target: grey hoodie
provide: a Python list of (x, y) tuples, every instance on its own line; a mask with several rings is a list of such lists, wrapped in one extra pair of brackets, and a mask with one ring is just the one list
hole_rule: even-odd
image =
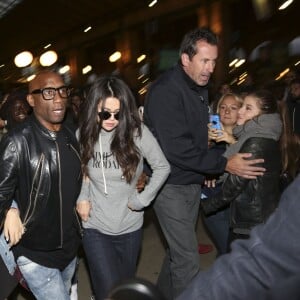
[[(135, 142), (141, 154), (141, 158), (136, 171), (135, 176), (129, 185), (122, 175), (122, 171), (114, 156), (111, 153), (110, 146), (114, 131), (108, 132), (102, 130), (99, 137), (99, 141), (95, 144), (94, 153), (94, 157), (88, 162), (89, 178), (89, 182), (84, 182), (79, 197), (77, 201), (89, 200), (92, 207), (88, 221), (83, 223), (84, 228), (91, 228), (96, 229), (105, 234), (114, 235), (123, 234), (135, 231), (141, 228), (143, 224), (143, 208), (149, 205), (156, 195), (168, 176), (170, 171), (170, 167), (161, 149), (153, 135), (145, 125), (142, 125), (142, 137), (136, 137)], [(137, 181), (143, 170), (143, 157), (147, 160), (153, 172), (149, 182), (141, 193), (137, 192), (136, 185)], [(130, 206), (133, 210), (128, 208), (128, 203)], [(103, 159), (102, 161), (100, 153), (102, 154)]]

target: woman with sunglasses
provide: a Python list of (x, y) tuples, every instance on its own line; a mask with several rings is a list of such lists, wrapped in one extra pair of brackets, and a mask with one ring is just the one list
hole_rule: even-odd
[[(81, 192), (77, 204), (77, 210), (83, 222), (84, 231), (83, 242), (92, 281), (93, 290), (97, 300), (101, 300), (105, 298), (112, 287), (120, 280), (134, 276), (142, 239), (143, 209), (149, 205), (168, 176), (170, 167), (153, 135), (149, 130), (140, 120), (134, 97), (128, 86), (120, 79), (114, 76), (104, 76), (93, 84), (84, 103), (79, 128), (79, 141), (81, 148), (82, 164), (84, 179)], [(137, 181), (143, 170), (143, 163), (144, 157), (152, 169), (152, 176), (143, 191), (139, 193), (136, 187)]]

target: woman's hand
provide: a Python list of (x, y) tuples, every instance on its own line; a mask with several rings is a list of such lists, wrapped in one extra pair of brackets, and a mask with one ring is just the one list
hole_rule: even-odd
[(16, 208), (10, 208), (7, 212), (4, 223), (4, 227), (3, 230), (5, 239), (9, 242), (10, 247), (17, 244), (21, 239), (21, 238), (25, 231), (25, 229), (20, 218), (19, 214), (19, 210)]
[(225, 142), (229, 144), (232, 144), (236, 142), (236, 141), (232, 134), (229, 133), (223, 129), (223, 125), (222, 128), (222, 130), (218, 130), (214, 128), (211, 127), (211, 123), (209, 123), (208, 126), (208, 138), (209, 140), (213, 140), (218, 143), (219, 142)]
[(76, 209), (79, 215), (82, 220), (82, 221), (87, 222), (87, 221), (90, 216), (91, 205), (90, 201), (86, 200), (84, 200), (79, 202), (78, 202), (76, 206)]
[(218, 143), (219, 142), (226, 142), (228, 144), (234, 144), (236, 141), (233, 135), (223, 130), (222, 131), (222, 135), (216, 136), (218, 137), (214, 140)]
[(224, 131), (222, 127), (222, 130), (217, 130), (219, 129), (212, 128), (212, 124), (210, 122), (208, 125), (208, 140), (211, 141), (211, 140), (216, 141), (218, 137), (220, 137), (223, 133)]
[(148, 175), (147, 177), (146, 173), (142, 172), (142, 173), (138, 179), (137, 181), (136, 188), (139, 193), (143, 191), (148, 181)]

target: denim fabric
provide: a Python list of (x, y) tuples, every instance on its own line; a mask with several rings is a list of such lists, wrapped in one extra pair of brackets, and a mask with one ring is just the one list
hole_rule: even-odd
[[(12, 275), (13, 275), (15, 271), (16, 267), (16, 264), (13, 253), (10, 249), (9, 245), (5, 239), (3, 231), (2, 232), (0, 236), (0, 254), (4, 263), (8, 270), (11, 276)], [(11, 206), (11, 208), (18, 208), (18, 206), (15, 200), (13, 200)]]
[(154, 208), (169, 248), (166, 254), (157, 283), (158, 287), (167, 299), (174, 299), (179, 293), (183, 291), (191, 280), (198, 272), (200, 268), (200, 263), (198, 251), (198, 243), (196, 233), (196, 224), (198, 219), (201, 189), (200, 184), (182, 185), (178, 185), (166, 184), (158, 195), (155, 201)]
[(217, 211), (216, 213), (209, 216), (203, 218), (203, 220), (209, 233), (210, 234), (213, 241), (216, 246), (218, 251), (218, 255), (222, 255), (228, 252), (228, 241), (230, 222), (230, 210), (229, 208), (225, 208), (224, 210)]
[(17, 263), (21, 272), (25, 279), (32, 293), (33, 293), (37, 300), (51, 300), (55, 299), (64, 300), (69, 300), (70, 298), (69, 294), (71, 286), (71, 280), (73, 276), (75, 270), (77, 258), (74, 258), (68, 266), (62, 271), (58, 270), (59, 269), (48, 268), (35, 263), (23, 256), (21, 256), (17, 259)]
[(9, 247), (9, 245), (5, 240), (3, 232), (2, 231), (0, 238), (0, 254), (3, 260), (3, 261), (7, 268), (10, 274), (13, 275), (15, 271), (16, 267), (16, 265), (13, 253), (12, 252)]
[(142, 235), (142, 229), (133, 232), (120, 235), (106, 235), (94, 229), (85, 229), (83, 239), (83, 244), (88, 264), (91, 277), (94, 295), (95, 295), (97, 300), (104, 300), (111, 288), (121, 280), (131, 278), (135, 276), (137, 260), (140, 251)]

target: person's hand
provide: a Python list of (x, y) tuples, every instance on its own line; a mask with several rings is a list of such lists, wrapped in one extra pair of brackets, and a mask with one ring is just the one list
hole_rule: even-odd
[(139, 193), (143, 191), (145, 187), (145, 186), (147, 183), (148, 178), (146, 174), (147, 173), (142, 172), (142, 173), (138, 179), (137, 183), (136, 184), (136, 188)]
[(210, 123), (208, 123), (208, 138), (209, 142), (211, 140), (216, 141), (216, 139), (222, 135), (224, 130), (220, 130), (213, 128), (212, 129), (212, 124)]
[(9, 242), (10, 247), (17, 244), (20, 240), (25, 231), (25, 229), (20, 218), (19, 214), (19, 210), (15, 208), (10, 208), (7, 213), (5, 218), (3, 230), (4, 235), (5, 239)]
[(216, 185), (216, 179), (206, 179), (204, 183), (204, 185), (208, 187), (209, 188), (214, 188)]
[(266, 170), (265, 168), (256, 166), (254, 165), (258, 164), (263, 163), (265, 159), (249, 159), (253, 155), (250, 153), (237, 153), (229, 158), (225, 169), (229, 173), (243, 177), (247, 179), (254, 179), (258, 176), (262, 176)]
[(90, 201), (86, 200), (84, 200), (79, 202), (78, 202), (76, 206), (76, 209), (79, 215), (82, 220), (82, 221), (86, 222), (88, 219), (90, 215), (91, 205)]
[(234, 144), (236, 141), (233, 135), (224, 130), (217, 130), (217, 133), (221, 133), (222, 134), (218, 134), (216, 138), (215, 139), (215, 140), (217, 143), (222, 142), (226, 142), (228, 144)]

